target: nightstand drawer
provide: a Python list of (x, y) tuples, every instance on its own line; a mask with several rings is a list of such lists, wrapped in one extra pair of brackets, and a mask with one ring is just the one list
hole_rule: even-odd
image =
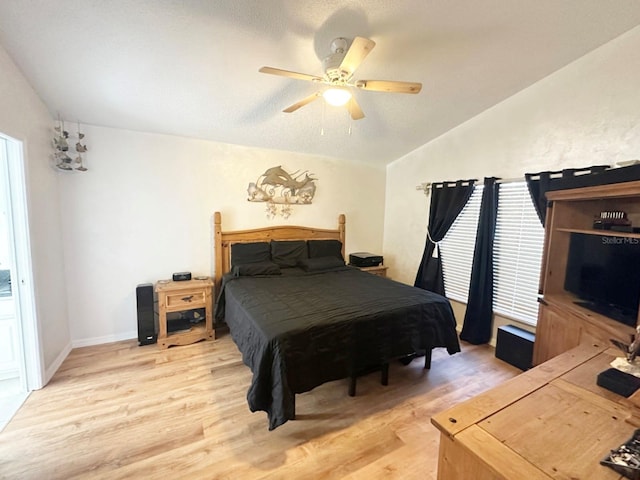
[(206, 306), (205, 294), (204, 290), (202, 288), (195, 290), (184, 290), (176, 292), (166, 293), (166, 308), (168, 311), (175, 310), (180, 310), (191, 309)]

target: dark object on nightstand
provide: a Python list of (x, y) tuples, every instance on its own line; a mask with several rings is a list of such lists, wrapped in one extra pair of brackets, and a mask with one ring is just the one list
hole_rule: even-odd
[(153, 284), (149, 283), (141, 284), (136, 287), (137, 314), (138, 330), (138, 341), (140, 346), (145, 345), (153, 344), (157, 342), (157, 337), (155, 324), (154, 297), (154, 289)]
[(357, 252), (349, 254), (349, 264), (358, 267), (367, 267), (378, 266), (383, 263), (383, 257), (372, 253), (364, 252)]
[(173, 281), (187, 281), (192, 279), (192, 277), (191, 272), (176, 272), (178, 273), (173, 273), (172, 278)]
[(512, 325), (506, 325), (498, 328), (495, 353), (496, 357), (522, 370), (527, 370), (531, 368), (533, 355), (533, 348), (535, 340), (535, 335), (530, 332)]

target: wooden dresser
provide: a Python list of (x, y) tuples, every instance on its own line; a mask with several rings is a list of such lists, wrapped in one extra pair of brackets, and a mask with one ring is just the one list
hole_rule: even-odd
[(636, 427), (626, 421), (635, 409), (628, 399), (596, 385), (597, 374), (607, 369), (611, 360), (620, 354), (617, 350), (591, 343), (584, 343), (520, 375), (489, 391), (434, 416), (431, 421), (441, 432), (438, 471), (438, 480), (471, 479), (477, 480), (542, 479), (569, 479), (618, 480), (624, 477), (607, 467), (599, 464), (609, 453), (631, 437)]

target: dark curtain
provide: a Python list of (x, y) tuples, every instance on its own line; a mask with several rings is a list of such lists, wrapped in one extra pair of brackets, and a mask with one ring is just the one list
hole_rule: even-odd
[(529, 173), (525, 174), (525, 178), (529, 192), (537, 214), (543, 226), (545, 225), (547, 203), (545, 194), (548, 191), (551, 175), (559, 172), (539, 172), (541, 173), (531, 174)]
[(526, 173), (525, 177), (530, 195), (539, 218), (543, 226), (545, 225), (547, 203), (546, 196), (546, 192), (555, 189), (554, 184), (576, 177), (581, 177), (591, 174), (598, 174), (606, 170), (608, 166), (599, 165), (580, 169), (575, 168), (558, 171), (549, 171), (537, 173)]
[(484, 179), (484, 188), (480, 211), (471, 275), (468, 301), (460, 338), (472, 344), (481, 344), (486, 343), (490, 340), (492, 331), (493, 275), (493, 250), (498, 206), (499, 188), (495, 177), (489, 177)]
[(450, 183), (436, 183), (432, 185), (431, 198), (426, 244), (414, 285), (420, 288), (432, 291), (441, 295), (445, 295), (440, 252), (434, 257), (434, 252), (437, 247), (436, 243), (443, 239), (449, 229), (467, 202), (473, 192), (475, 180), (461, 180)]

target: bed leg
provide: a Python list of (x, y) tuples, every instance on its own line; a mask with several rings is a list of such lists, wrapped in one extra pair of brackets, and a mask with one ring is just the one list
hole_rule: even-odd
[(430, 369), (431, 365), (432, 350), (433, 349), (428, 347), (425, 352), (425, 364), (424, 369)]
[(295, 394), (292, 395), (292, 396), (293, 414), (291, 420), (295, 420), (296, 418), (296, 409), (295, 398)]
[(381, 383), (383, 386), (387, 386), (388, 384), (389, 364), (390, 363), (386, 362), (382, 364), (381, 375)]
[(348, 395), (352, 397), (354, 397), (356, 393), (356, 375), (351, 375), (350, 377)]

